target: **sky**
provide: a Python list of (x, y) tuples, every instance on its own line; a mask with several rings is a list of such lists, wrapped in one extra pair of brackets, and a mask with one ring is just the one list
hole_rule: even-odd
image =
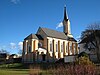
[(87, 26), (93, 23), (98, 22), (100, 21), (100, 0), (0, 0), (0, 50), (2, 49), (7, 50), (10, 54), (17, 53), (20, 51), (18, 50), (22, 50), (22, 43), (25, 37), (32, 33), (35, 34), (37, 31), (39, 27), (43, 27), (52, 29), (63, 32), (62, 23), (61, 23), (63, 20), (64, 6), (66, 5), (68, 17), (71, 23), (71, 32), (75, 39), (77, 39), (81, 36), (81, 32), (85, 30)]

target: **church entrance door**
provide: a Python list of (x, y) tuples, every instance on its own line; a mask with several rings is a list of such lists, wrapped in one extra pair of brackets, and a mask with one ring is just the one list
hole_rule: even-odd
[(42, 56), (42, 61), (45, 61), (46, 59), (46, 55), (44, 53)]

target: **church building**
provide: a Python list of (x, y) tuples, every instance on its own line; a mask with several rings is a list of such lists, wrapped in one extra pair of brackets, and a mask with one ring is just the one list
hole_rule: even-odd
[(78, 45), (77, 41), (76, 41), (71, 33), (70, 26), (70, 19), (69, 21), (68, 16), (66, 12), (66, 7), (64, 7), (64, 12), (63, 27), (63, 32), (58, 31), (46, 28), (39, 27), (39, 28), (36, 34), (31, 34), (24, 39), (23, 44), (22, 60), (25, 63), (43, 62), (54, 62), (60, 59), (65, 57), (66, 56), (78, 54)]

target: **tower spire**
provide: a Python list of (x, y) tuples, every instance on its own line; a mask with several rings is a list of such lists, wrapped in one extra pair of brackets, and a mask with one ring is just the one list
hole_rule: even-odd
[(64, 7), (64, 20), (68, 20), (68, 16), (66, 10), (66, 4)]
[(66, 12), (66, 6), (64, 6), (64, 13), (63, 26), (63, 31), (65, 34), (66, 35), (71, 34), (70, 29), (70, 22), (68, 18), (68, 16)]

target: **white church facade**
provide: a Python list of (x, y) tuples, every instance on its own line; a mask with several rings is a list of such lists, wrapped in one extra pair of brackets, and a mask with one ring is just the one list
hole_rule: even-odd
[(64, 7), (64, 12), (63, 27), (63, 32), (61, 32), (54, 30), (46, 28), (39, 27), (39, 28), (36, 34), (31, 34), (25, 38), (23, 42), (23, 46), (22, 59), (24, 63), (28, 63), (41, 62), (54, 62), (60, 59), (60, 58), (64, 58), (65, 56), (78, 54), (78, 45), (77, 41), (76, 41), (71, 33), (70, 26), (70, 22), (66, 13), (66, 7)]

